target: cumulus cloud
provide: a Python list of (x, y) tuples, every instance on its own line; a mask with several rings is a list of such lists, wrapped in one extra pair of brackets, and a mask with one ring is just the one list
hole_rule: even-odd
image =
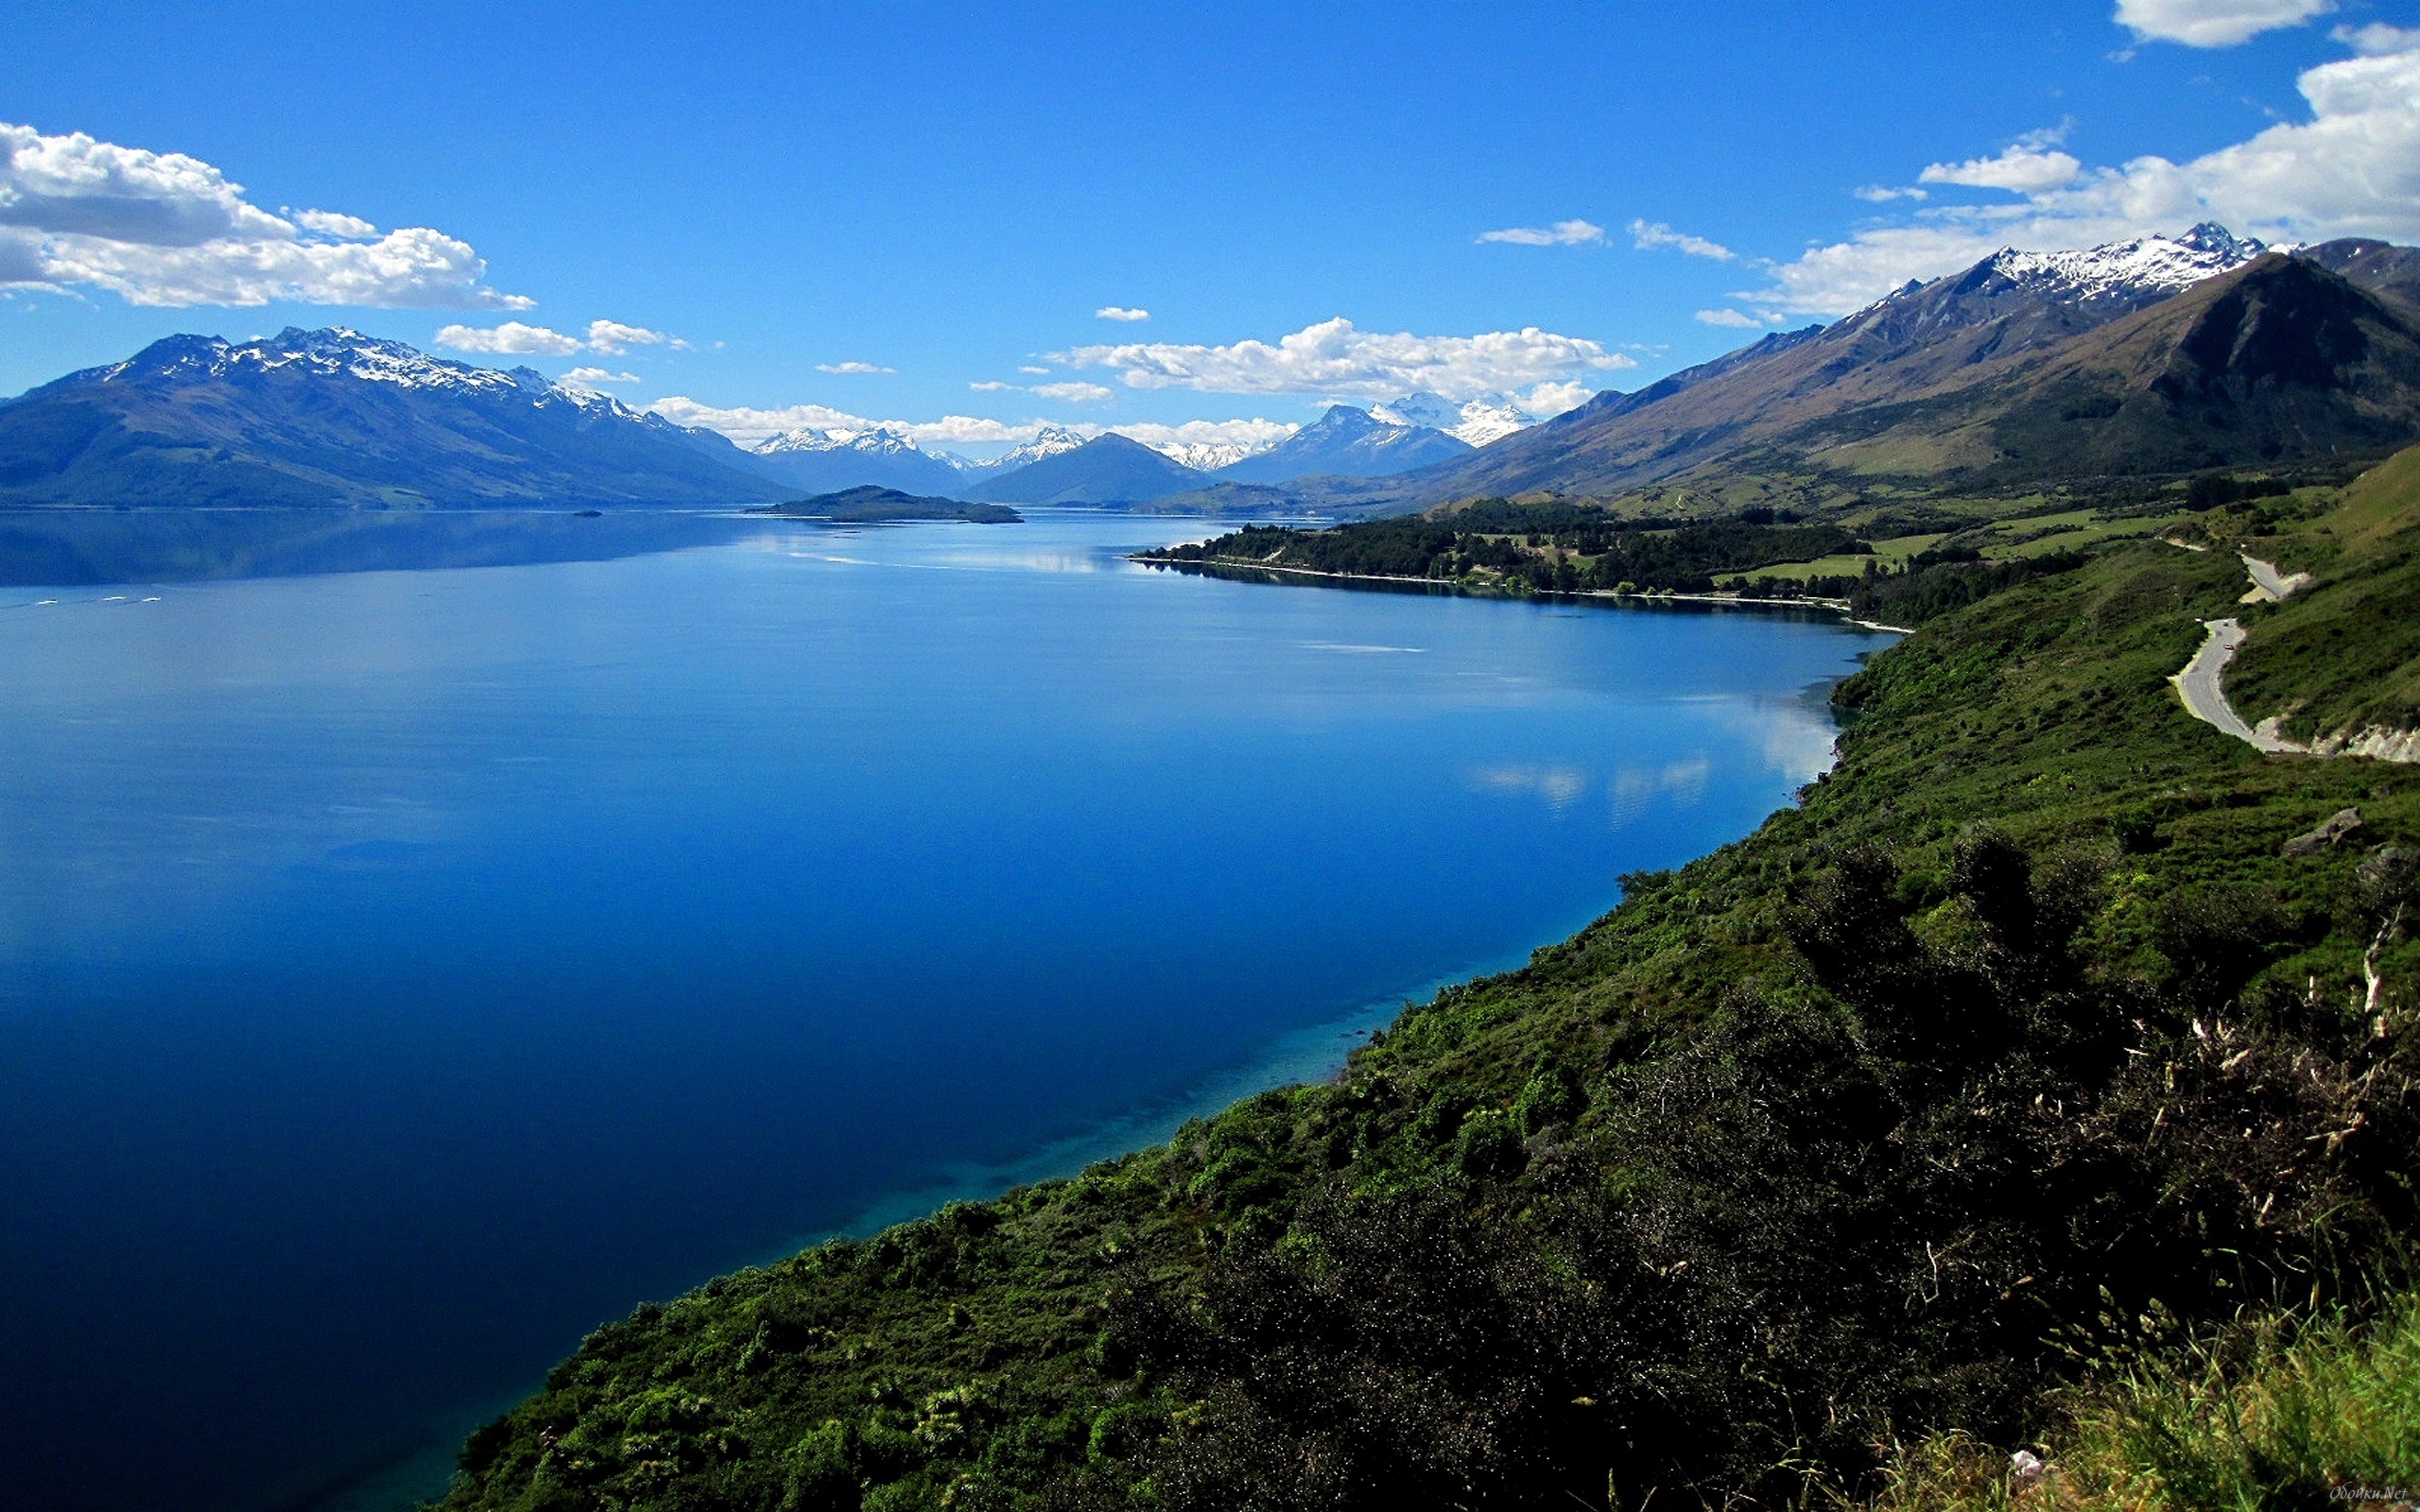
[[(2045, 169), (2036, 187), (2014, 188), (2019, 203), (1926, 209), (1904, 223), (1870, 227), (1774, 267), (1772, 286), (1739, 296), (1790, 314), (1837, 315), (1860, 307), (1906, 282), (1951, 273), (2007, 245), (2042, 250), (2086, 247), (2156, 231), (2174, 232), (2205, 218), (2266, 240), (2308, 243), (2349, 235), (2410, 243), (2420, 239), (2420, 31), (2365, 27), (2342, 38), (2357, 54), (2315, 65), (2296, 77), (2309, 118), (2274, 124), (2247, 139), (2181, 163), (2148, 155), (2113, 166), (2083, 168), (2055, 183)], [(2019, 149), (2050, 157), (2038, 137)]]
[(622, 355), (631, 347), (668, 343), (685, 350), (687, 344), (670, 335), (645, 328), (600, 318), (590, 321), (586, 339), (589, 350), (609, 355)]
[(2372, 23), (2359, 27), (2341, 26), (2331, 30), (2330, 37), (2361, 54), (2374, 56), (2408, 51), (2420, 46), (2420, 29), (2400, 28), (2385, 23)]
[(103, 288), (134, 304), (254, 306), (274, 301), (381, 307), (525, 309), (534, 301), (487, 286), (486, 265), (466, 243), (428, 228), (405, 228), (379, 235), (372, 222), (337, 212), (304, 211), (289, 220), (252, 204), (219, 169), (196, 158), (105, 143), (81, 132), (49, 137), (29, 127), (0, 123), (0, 282)]
[(340, 213), (313, 209), (290, 213), (292, 219), (306, 231), (343, 240), (364, 240), (375, 238), (380, 233), (374, 224), (363, 218)]
[(1145, 309), (1108, 305), (1095, 310), (1095, 318), (1122, 322), (1138, 322), (1150, 319), (1150, 312)]
[(1501, 243), (1529, 246), (1579, 245), (1601, 243), (1605, 236), (1604, 229), (1583, 219), (1573, 218), (1557, 222), (1547, 228), (1530, 228), (1517, 227), (1481, 232), (1476, 240), (1480, 243)]
[(668, 343), (685, 351), (688, 343), (659, 332), (601, 318), (591, 321), (583, 337), (513, 320), (487, 328), (452, 324), (440, 328), (434, 338), (439, 345), (461, 352), (493, 354), (569, 355), (586, 351), (607, 355), (623, 355), (632, 346)]
[(2114, 20), (2132, 30), (2139, 41), (2167, 41), (2203, 48), (2235, 46), (2264, 31), (2300, 26), (2336, 9), (2334, 0), (2118, 0)]
[[(1161, 451), (1180, 446), (1239, 445), (1253, 451), (1269, 448), (1297, 432), (1299, 424), (1255, 418), (1220, 421), (1195, 420), (1172, 425), (1153, 422), (1134, 422), (1106, 428)], [(1079, 425), (1080, 432), (1090, 429)]]
[(969, 387), (973, 391), (983, 392), (1014, 391), (1020, 389), (1021, 386), (994, 380), (970, 382)]
[(1544, 420), (1578, 407), (1594, 397), (1598, 390), (1581, 382), (1549, 382), (1536, 385), (1517, 396), (1520, 405)]
[(1706, 325), (1729, 328), (1758, 328), (1763, 322), (1741, 311), (1728, 308), (1697, 310), (1694, 314), (1695, 319)]
[(637, 374), (626, 371), (620, 372), (591, 366), (579, 366), (563, 374), (563, 382), (578, 385), (591, 385), (607, 383), (629, 384), (641, 382)]
[(823, 373), (840, 375), (875, 374), (891, 374), (897, 370), (893, 368), (852, 360), (835, 364), (816, 364), (816, 370)]
[(1850, 191), (1856, 198), (1870, 203), (1885, 203), (1905, 198), (1919, 201), (1928, 198), (1928, 191), (1913, 187), (1895, 187), (1874, 184), (1859, 187)]
[(2071, 183), (2082, 174), (2083, 163), (2068, 153), (2022, 143), (2011, 146), (1995, 157), (1952, 163), (1934, 163), (1924, 167), (1918, 181), (2005, 190), (2027, 195), (2040, 195)]
[(1705, 238), (1675, 231), (1668, 225), (1635, 219), (1627, 226), (1635, 249), (1645, 250), (1670, 249), (1690, 255), (1726, 262), (1734, 260), (1737, 254), (1728, 248)]
[(1456, 400), (1544, 382), (1568, 382), (1584, 370), (1633, 368), (1636, 362), (1592, 340), (1551, 334), (1534, 328), (1465, 336), (1436, 336), (1362, 332), (1341, 317), (1312, 325), (1271, 343), (1250, 339), (1224, 346), (1162, 343), (1132, 343), (1082, 347), (1054, 356), (1068, 367), (1116, 369), (1127, 387), (1247, 394), (1289, 394), (1386, 399), (1426, 388)]
[(1071, 403), (1087, 404), (1105, 403), (1114, 397), (1113, 390), (1103, 386), (1084, 381), (1067, 381), (1032, 386), (1030, 391), (1039, 397)]
[(579, 352), (584, 347), (579, 339), (545, 327), (510, 320), (493, 328), (480, 328), (450, 323), (435, 333), (435, 344), (451, 350), (472, 353), (565, 356)]
[(1021, 365), (1017, 369), (1022, 373), (1032, 375), (1046, 375), (1052, 371), (1050, 368), (1028, 365)]

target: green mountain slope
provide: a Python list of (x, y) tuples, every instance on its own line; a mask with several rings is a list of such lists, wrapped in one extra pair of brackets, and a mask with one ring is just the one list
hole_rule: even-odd
[[(2363, 1269), (2410, 1256), (2420, 1219), (2409, 1156), (2420, 1140), (2420, 768), (2260, 755), (2186, 715), (2166, 682), (2245, 586), (2232, 554), (2122, 541), (1933, 620), (1839, 690), (1851, 723), (1837, 769), (1752, 837), (1673, 872), (1628, 877), (1621, 907), (1519, 971), (1454, 988), (1408, 1012), (1329, 1085), (1270, 1091), (1120, 1161), (723, 1280), (597, 1331), (534, 1398), (471, 1440), (446, 1508), (1461, 1508), (1780, 1503), (1880, 1486), (1891, 1444), (1954, 1431), (2014, 1444), (2049, 1420), (2077, 1355), (2151, 1314), (2208, 1325), (2250, 1305), (2356, 1295)], [(2415, 570), (2389, 548), (2420, 511), (2410, 457), (2335, 506), (2312, 493), (2259, 505), (2263, 539), (2333, 543), (2344, 591), (2387, 591)], [(2289, 857), (2282, 843), (2349, 805), (2365, 816), (2352, 843)], [(2256, 648), (2284, 615), (2248, 620)]]

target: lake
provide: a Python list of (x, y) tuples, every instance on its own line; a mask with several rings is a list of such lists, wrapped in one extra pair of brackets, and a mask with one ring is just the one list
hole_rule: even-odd
[(14, 1504), (60, 1510), (394, 1507), (440, 1490), (460, 1434), (525, 1393), (596, 1324), (741, 1265), (1152, 1141), (1184, 1118), (1263, 1086), (1329, 1074), (1359, 1035), (1446, 980), (1513, 966), (1612, 906), (1621, 872), (1674, 865), (1749, 830), (1829, 763), (1823, 685), (1887, 638), (1806, 616), (1259, 586), (1133, 567), (1123, 554), (1215, 532), (1185, 521), (1041, 510), (1026, 524), (840, 528), (733, 516), (112, 517), (1, 523), (0, 650), (0, 1271), (17, 1319), (0, 1362), (0, 1479)]

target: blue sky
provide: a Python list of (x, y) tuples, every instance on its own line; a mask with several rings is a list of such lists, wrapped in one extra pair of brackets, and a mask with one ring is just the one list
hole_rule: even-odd
[(2002, 244), (2072, 247), (2213, 217), (2270, 236), (2420, 239), (2420, 5), (2317, 0), (2098, 0), (2094, 3), (1249, 6), (630, 7), (18, 4), (0, 77), (0, 394), (123, 356), (158, 335), (342, 323), (477, 362), (529, 365), (735, 431), (862, 419), (910, 421), (926, 443), (992, 451), (1044, 420), (1137, 430), (1303, 421), (1334, 398), (1365, 403), (1417, 385), (1462, 398), (1505, 389), (1551, 409), (1594, 387), (1631, 387), (1777, 327), (1840, 315), (1904, 278), (1946, 272)]

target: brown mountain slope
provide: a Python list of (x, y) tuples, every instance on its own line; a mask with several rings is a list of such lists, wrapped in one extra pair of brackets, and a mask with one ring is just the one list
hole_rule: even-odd
[(1334, 501), (1378, 513), (1479, 495), (1615, 495), (1659, 482), (1737, 472), (1776, 473), (1856, 485), (1874, 477), (1963, 488), (1996, 488), (2054, 479), (2385, 454), (2420, 438), (2420, 252), (2377, 242), (2329, 243), (2290, 258), (2273, 254), (2169, 297), (2152, 289), (2070, 302), (2000, 275), (2001, 258), (1893, 297), (1832, 326), (1782, 335), (1631, 394), (1611, 394), (1459, 462), (1405, 475), (1384, 502), (1360, 496)]
[(1956, 374), (1894, 404), (1864, 407), (1789, 429), (1746, 465), (1813, 467), (1865, 475), (1954, 476), (1969, 487), (2012, 487), (2054, 478), (2172, 474), (2208, 468), (2378, 456), (2420, 439), (2420, 331), (2378, 299), (2308, 259), (2275, 254), (2073, 339)]

